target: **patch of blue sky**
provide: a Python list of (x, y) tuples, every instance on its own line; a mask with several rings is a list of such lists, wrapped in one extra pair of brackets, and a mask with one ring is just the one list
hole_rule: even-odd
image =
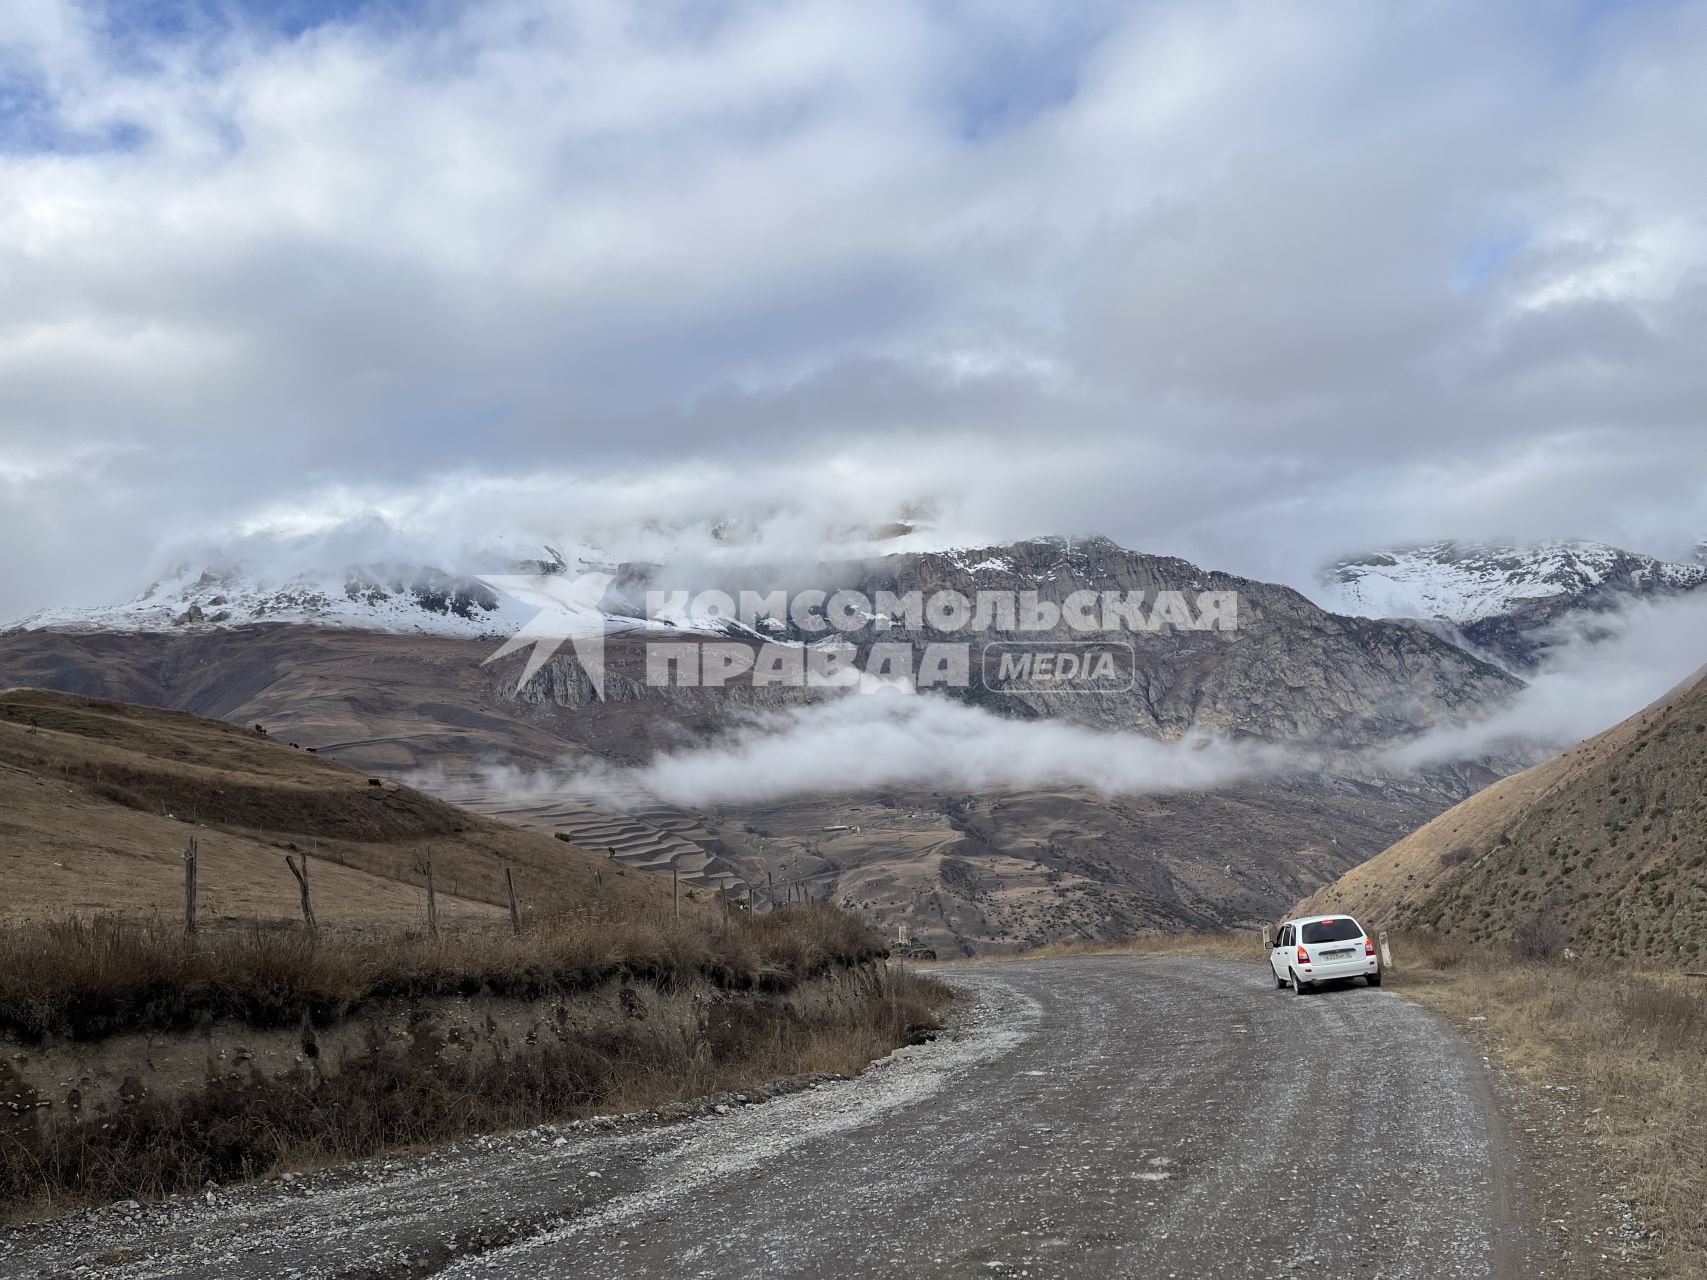
[(366, 21), (393, 22), (422, 19), (447, 7), (438, 0), (141, 0), (140, 4), (119, 1), (106, 5), (101, 26), (109, 41), (118, 45), (190, 38), (240, 25), (292, 38), (329, 23)]
[(1577, 25), (1583, 29), (1626, 14), (1642, 10), (1670, 9), (1678, 5), (1681, 0), (1580, 0), (1577, 12)]
[(78, 127), (68, 123), (38, 77), (27, 71), (0, 67), (0, 154), (15, 155), (48, 154), (81, 154), (134, 151), (143, 145), (148, 135), (142, 125), (122, 120), (111, 120), (94, 127)]
[(1460, 291), (1469, 292), (1484, 287), (1506, 263), (1528, 243), (1528, 233), (1519, 231), (1503, 233), (1473, 245), (1463, 254), (1456, 283)]
[(963, 53), (959, 73), (950, 76), (944, 88), (959, 137), (971, 142), (984, 141), (1024, 126), (1047, 112), (1072, 100), (1078, 91), (1085, 63), (1120, 20), (1122, 10), (1102, 3), (1064, 5), (1006, 21), (988, 19), (989, 9), (952, 2), (942, 4)]

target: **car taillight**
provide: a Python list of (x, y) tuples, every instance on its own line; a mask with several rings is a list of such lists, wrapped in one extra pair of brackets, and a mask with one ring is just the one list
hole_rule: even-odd
[(1301, 964), (1306, 964), (1310, 963), (1310, 958), (1306, 948), (1302, 945), (1297, 946), (1297, 961)]
[(1372, 939), (1366, 937), (1364, 940), (1364, 953), (1366, 957), (1373, 957), (1376, 953), (1375, 946)]

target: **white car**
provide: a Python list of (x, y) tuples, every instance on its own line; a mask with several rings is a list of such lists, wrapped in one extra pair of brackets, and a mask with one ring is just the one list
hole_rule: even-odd
[(1381, 985), (1381, 969), (1374, 936), (1353, 918), (1344, 914), (1295, 918), (1282, 923), (1270, 946), (1269, 960), (1277, 988), (1292, 987), (1296, 996), (1305, 994), (1319, 983), (1362, 976), (1372, 988)]

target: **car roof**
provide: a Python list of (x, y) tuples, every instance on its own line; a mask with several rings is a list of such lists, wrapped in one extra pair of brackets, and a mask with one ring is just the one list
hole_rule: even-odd
[(1292, 918), (1281, 922), (1283, 925), (1292, 924), (1301, 924), (1329, 920), (1347, 919), (1355, 921), (1355, 917), (1349, 913), (1341, 912)]

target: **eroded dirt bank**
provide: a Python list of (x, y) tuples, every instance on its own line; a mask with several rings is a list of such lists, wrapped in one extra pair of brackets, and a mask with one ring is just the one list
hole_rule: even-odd
[(703, 978), (656, 982), (637, 977), (611, 978), (585, 990), (526, 999), (485, 994), (375, 1000), (330, 1025), (261, 1029), (234, 1020), (210, 1019), (187, 1033), (129, 1032), (94, 1041), (9, 1041), (0, 1060), (5, 1108), (0, 1114), (0, 1184), (14, 1216), (58, 1210), (83, 1200), (147, 1198), (410, 1146), (689, 1098), (807, 1072), (844, 1072), (927, 1032), (935, 1017), (930, 990), (909, 974), (870, 962), (831, 970), (780, 992), (727, 989)]

